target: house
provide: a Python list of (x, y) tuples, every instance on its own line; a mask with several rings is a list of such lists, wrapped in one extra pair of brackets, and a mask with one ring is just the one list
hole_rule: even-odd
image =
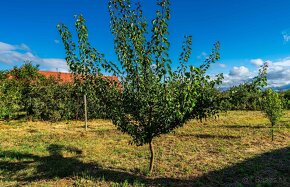
[[(72, 83), (74, 78), (73, 79), (73, 74), (71, 73), (60, 72), (46, 71), (39, 71), (39, 75), (40, 74), (46, 77), (47, 78), (52, 77), (58, 79), (58, 78), (62, 81), (60, 82), (67, 83)], [(119, 83), (119, 81), (118, 77), (114, 76), (104, 76), (101, 78), (112, 80), (110, 81), (115, 81)]]
[(48, 78), (52, 77), (57, 79), (59, 78), (62, 82), (67, 83), (72, 83), (73, 81), (73, 77), (71, 73), (58, 72), (48, 71), (39, 71), (39, 74), (43, 75), (44, 77)]

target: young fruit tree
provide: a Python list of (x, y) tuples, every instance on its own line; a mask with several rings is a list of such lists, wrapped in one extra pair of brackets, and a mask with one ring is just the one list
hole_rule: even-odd
[[(213, 81), (206, 74), (207, 69), (220, 58), (219, 51), (219, 42), (216, 43), (211, 53), (206, 59), (204, 64), (199, 67), (195, 67), (188, 64), (191, 53), (192, 37), (186, 36), (182, 46), (182, 50), (179, 59), (179, 63), (175, 62), (178, 66), (173, 71), (169, 54), (170, 43), (168, 40), (168, 24), (170, 17), (170, 4), (169, 0), (161, 0), (157, 1), (158, 10), (156, 12), (156, 16), (151, 22), (150, 27), (144, 16), (140, 3), (133, 4), (128, 0), (110, 0), (108, 6), (111, 19), (111, 31), (114, 37), (114, 45), (119, 64), (109, 63), (105, 60), (103, 55), (99, 58), (94, 58), (100, 54), (95, 50), (88, 50), (84, 49), (84, 55), (89, 56), (92, 61), (96, 64), (104, 64), (103, 68), (116, 74), (119, 78), (121, 86), (109, 84), (111, 89), (103, 90), (109, 93), (100, 94), (100, 97), (106, 97), (103, 101), (109, 102), (110, 109), (112, 122), (121, 131), (128, 134), (132, 137), (131, 143), (138, 146), (149, 145), (150, 155), (150, 162), (149, 173), (153, 172), (154, 158), (154, 152), (153, 139), (161, 135), (172, 132), (175, 129), (182, 126), (191, 118), (196, 118), (207, 117), (202, 113), (212, 114), (207, 110), (201, 110), (197, 113), (193, 112), (196, 108), (197, 98), (201, 95), (200, 90), (212, 86), (205, 86), (205, 84), (216, 85), (212, 82), (207, 84), (207, 81)], [(65, 25), (59, 25), (59, 30), (67, 50), (67, 59), (73, 72), (77, 72), (78, 67), (74, 69), (76, 63), (83, 63), (73, 59), (75, 54), (71, 52), (71, 35)], [(221, 81), (222, 76), (218, 74), (217, 83)], [(79, 38), (82, 38), (82, 33), (77, 30)], [(86, 28), (83, 21), (81, 27)], [(80, 16), (77, 21), (84, 18)], [(101, 73), (100, 70), (94, 73)], [(205, 98), (210, 98), (208, 94)]]
[[(115, 84), (107, 81), (103, 77), (103, 75), (101, 70), (105, 70), (109, 72), (118, 72), (115, 65), (104, 59), (104, 55), (98, 52), (95, 48), (91, 46), (88, 40), (88, 30), (85, 24), (85, 20), (82, 15), (79, 16), (75, 16), (76, 20), (75, 25), (78, 41), (77, 39), (78, 44), (77, 46), (73, 40), (72, 35), (64, 24), (58, 24), (57, 28), (61, 36), (66, 52), (66, 60), (74, 79), (73, 84), (77, 98), (84, 98), (84, 110), (85, 126), (87, 130), (87, 97), (95, 102), (100, 102), (101, 98), (106, 98), (105, 96), (108, 92), (106, 91), (109, 84)], [(99, 110), (106, 107), (98, 107)], [(102, 93), (103, 97), (100, 96)], [(77, 114), (78, 117), (78, 111)]]
[(267, 89), (263, 98), (262, 99), (262, 109), (266, 116), (269, 120), (271, 122), (271, 126), (272, 126), (271, 130), (272, 142), (274, 138), (274, 136), (273, 127), (276, 125), (282, 116), (283, 114), (283, 104), (282, 99), (281, 99), (279, 94), (271, 89)]

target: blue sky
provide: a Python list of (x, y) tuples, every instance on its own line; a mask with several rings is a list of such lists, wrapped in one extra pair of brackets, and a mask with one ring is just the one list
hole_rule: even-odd
[[(247, 80), (256, 75), (258, 66), (267, 60), (270, 65), (268, 78), (271, 86), (282, 86), (290, 84), (290, 0), (182, 0), (171, 0), (171, 18), (169, 26), (171, 46), (170, 55), (174, 61), (178, 59), (184, 35), (192, 34), (193, 38), (193, 54), (191, 58), (191, 64), (200, 64), (209, 52), (213, 44), (217, 41), (221, 41), (221, 60), (210, 69), (209, 74), (225, 73), (225, 85), (229, 86)], [(85, 16), (89, 30), (90, 42), (110, 60), (116, 61), (113, 45), (113, 38), (110, 32), (109, 19), (107, 8), (107, 0), (1, 0), (0, 7), (1, 26), (0, 31), (0, 69), (8, 69), (16, 65), (21, 65), (27, 59), (40, 64), (40, 69), (66, 71), (67, 67), (64, 58), (64, 50), (56, 26), (59, 22), (63, 22), (73, 29), (74, 15), (81, 14)], [(154, 16), (156, 0), (141, 0), (145, 14), (149, 22)]]

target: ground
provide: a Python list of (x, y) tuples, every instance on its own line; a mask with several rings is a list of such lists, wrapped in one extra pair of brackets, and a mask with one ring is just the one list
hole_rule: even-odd
[(274, 142), (271, 141), (269, 122), (260, 112), (252, 111), (232, 111), (222, 115), (217, 119), (212, 119), (202, 123), (192, 120), (183, 127), (178, 129), (174, 132), (154, 139), (154, 143), (156, 154), (154, 173), (148, 177), (149, 151), (147, 146), (138, 147), (130, 144), (130, 137), (120, 132), (107, 120), (97, 120), (89, 121), (89, 128), (86, 132), (81, 121), (68, 121), (55, 123), (45, 122), (29, 122), (22, 120), (6, 122), (0, 122), (0, 186), (142, 186), (290, 186), (290, 111), (286, 112), (284, 117), (274, 131)]

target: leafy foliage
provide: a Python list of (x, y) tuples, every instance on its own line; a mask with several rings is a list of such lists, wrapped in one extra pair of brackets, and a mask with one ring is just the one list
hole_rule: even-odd
[[(30, 118), (42, 120), (55, 121), (73, 119), (84, 119), (83, 104), (83, 92), (77, 84), (66, 83), (61, 80), (60, 77), (54, 77), (46, 78), (38, 72), (38, 67), (29, 62), (19, 67), (15, 67), (9, 71), (1, 72), (0, 87), (0, 119), (13, 119), (25, 115)], [(88, 97), (88, 107), (90, 112), (88, 116), (89, 119), (106, 118), (110, 115), (106, 106), (108, 106), (100, 103), (110, 103), (105, 101), (101, 101), (97, 96), (98, 92), (106, 88), (99, 85), (103, 85), (96, 81), (90, 83), (91, 89), (87, 91)], [(104, 81), (102, 78), (98, 81)]]
[(286, 90), (282, 92), (281, 93), (282, 98), (283, 97), (284, 104), (284, 108), (286, 109), (290, 109), (290, 89), (289, 89), (287, 90)]
[(152, 26), (150, 35), (147, 29), (148, 24), (143, 16), (140, 3), (134, 9), (129, 1), (112, 0), (109, 4), (109, 9), (111, 17), (111, 29), (115, 39), (115, 47), (118, 58), (121, 64), (121, 77), (123, 89), (119, 94), (118, 110), (114, 111), (113, 121), (122, 131), (130, 134), (133, 138), (133, 143), (140, 145), (151, 143), (153, 138), (181, 126), (190, 118), (196, 102), (198, 88), (203, 87), (202, 80), (206, 83), (209, 78), (205, 76), (205, 72), (212, 63), (219, 59), (219, 43), (216, 44), (211, 54), (204, 64), (199, 69), (187, 64), (190, 58), (192, 41), (191, 36), (186, 36), (179, 59), (180, 63), (176, 71), (171, 70), (171, 61), (168, 54), (170, 44), (168, 40), (168, 21), (170, 17), (169, 0), (158, 1), (159, 10), (156, 11), (156, 18), (152, 20)]
[(5, 70), (0, 70), (0, 81), (2, 81), (6, 79), (7, 77), (7, 71)]
[[(210, 117), (217, 117), (220, 112), (222, 111), (226, 111), (227, 110), (223, 108), (223, 102), (225, 98), (223, 97), (222, 92), (221, 92), (216, 88), (222, 83), (223, 77), (224, 79), (223, 74), (220, 74), (216, 75), (216, 79), (211, 79), (211, 77), (205, 74), (206, 70), (209, 66), (206, 69), (204, 68), (201, 75), (198, 77), (200, 82), (200, 84), (196, 87), (198, 95), (197, 94), (196, 104), (192, 112), (192, 118), (202, 121), (203, 120), (205, 120)], [(200, 72), (203, 67), (202, 65), (199, 69), (195, 69)]]
[[(185, 41), (183, 44), (179, 60), (179, 67), (175, 70), (171, 70), (171, 61), (168, 53), (170, 45), (168, 38), (168, 22), (170, 18), (170, 5), (169, 0), (163, 0), (156, 2), (159, 8), (156, 12), (156, 17), (152, 20), (151, 29), (148, 29), (149, 25), (144, 16), (140, 2), (133, 6), (129, 0), (109, 0), (109, 11), (111, 18), (111, 30), (114, 37), (115, 50), (120, 63), (118, 66), (104, 59), (104, 55), (100, 53), (88, 43), (88, 35), (83, 16), (78, 16), (75, 24), (78, 37), (78, 50), (80, 55), (76, 55), (76, 46), (72, 40), (72, 35), (64, 24), (57, 25), (66, 50), (67, 60), (71, 70), (75, 75), (76, 78), (81, 78), (80, 84), (86, 85), (83, 93), (89, 93), (90, 79), (99, 81), (102, 74), (101, 68), (118, 76), (121, 82), (121, 88), (116, 84), (104, 81), (100, 86), (105, 89), (97, 89), (96, 95), (103, 101), (111, 113), (111, 118), (113, 122), (122, 132), (127, 133), (132, 137), (132, 143), (140, 146), (148, 143), (151, 152), (150, 173), (153, 169), (154, 153), (152, 142), (153, 138), (172, 131), (176, 128), (181, 127), (185, 122), (191, 118), (204, 118), (216, 114), (217, 111), (212, 112), (210, 107), (211, 89), (222, 80), (222, 76), (218, 76), (216, 81), (210, 79), (205, 73), (212, 63), (219, 59), (219, 43), (216, 44), (212, 52), (203, 65), (197, 68), (187, 64), (191, 54), (191, 50), (192, 40), (191, 36), (185, 36)], [(204, 100), (208, 100), (207, 110), (203, 108)], [(199, 97), (200, 105), (196, 108), (196, 104)], [(205, 95), (200, 95), (204, 90), (208, 91)], [(197, 112), (193, 112), (196, 110), (201, 109)]]
[(72, 90), (71, 88), (72, 86), (68, 84), (64, 84), (60, 85), (58, 80), (54, 78), (50, 78), (42, 81), (38, 84), (32, 87), (29, 97), (31, 98), (31, 114), (35, 119), (39, 119), (51, 121), (58, 121), (62, 119), (70, 119), (71, 107), (69, 104), (71, 99), (69, 96)]
[(75, 26), (78, 38), (78, 46), (73, 42), (72, 35), (69, 31), (65, 24), (61, 24), (57, 25), (58, 30), (62, 38), (66, 52), (66, 60), (74, 77), (73, 87), (75, 92), (73, 94), (77, 99), (77, 110), (75, 111), (77, 116), (82, 116), (84, 112), (83, 111), (83, 103), (82, 99), (84, 95), (87, 95), (88, 101), (88, 112), (89, 118), (108, 117), (111, 115), (110, 112), (111, 104), (113, 103), (109, 98), (112, 92), (110, 91), (113, 87), (117, 88), (118, 84), (116, 81), (105, 78), (101, 70), (105, 70), (110, 73), (118, 73), (116, 65), (104, 59), (104, 55), (99, 52), (93, 47), (90, 44), (88, 40), (88, 30), (85, 23), (85, 20), (82, 15), (74, 17), (76, 18)]
[(39, 67), (38, 65), (34, 66), (31, 61), (26, 61), (20, 68), (16, 67), (13, 68), (9, 73), (13, 80), (17, 82), (16, 85), (21, 91), (21, 101), (22, 111), (27, 113), (27, 115), (31, 115), (32, 114), (31, 101), (31, 92), (33, 87), (39, 83), (44, 77), (38, 73), (38, 69)]
[[(60, 80), (53, 77), (43, 80), (33, 87), (31, 89), (30, 97), (32, 98), (31, 102), (32, 112), (31, 114), (33, 118), (37, 119), (53, 121), (65, 120), (74, 119), (84, 119), (83, 95), (83, 91), (76, 85), (69, 83), (64, 83)], [(87, 91), (88, 103), (88, 108), (90, 112), (88, 114), (88, 119), (104, 118), (108, 118), (110, 115), (109, 111), (106, 106), (98, 97), (98, 91), (93, 89), (100, 89), (100, 84), (96, 83), (91, 85), (91, 90)]]
[(255, 77), (249, 82), (244, 83), (237, 86), (234, 86), (229, 89), (223, 93), (225, 99), (223, 101), (223, 108), (226, 110), (260, 110), (261, 108), (259, 100), (262, 96), (262, 88), (266, 86), (267, 85), (267, 81), (266, 76), (268, 64), (266, 63), (262, 65), (259, 71), (259, 74)]
[(21, 98), (22, 94), (21, 93), (21, 89), (17, 86), (17, 82), (15, 80), (11, 80), (5, 79), (0, 81), (0, 119), (3, 119), (8, 120), (13, 118), (17, 116), (22, 108), (21, 102)]
[(262, 99), (262, 109), (266, 116), (269, 120), (271, 122), (272, 128), (272, 141), (273, 139), (273, 128), (277, 123), (282, 116), (283, 114), (283, 103), (281, 98), (279, 94), (271, 89), (269, 89), (265, 91), (265, 94), (263, 98)]
[(29, 113), (31, 112), (30, 103), (30, 98), (28, 97), (31, 90), (31, 86), (36, 83), (40, 76), (37, 72), (39, 67), (33, 66), (31, 62), (25, 62), (21, 68), (14, 67), (11, 71), (2, 73), (0, 93), (1, 97), (0, 99), (1, 111), (0, 118), (9, 119), (16, 117), (20, 113), (26, 111)]

